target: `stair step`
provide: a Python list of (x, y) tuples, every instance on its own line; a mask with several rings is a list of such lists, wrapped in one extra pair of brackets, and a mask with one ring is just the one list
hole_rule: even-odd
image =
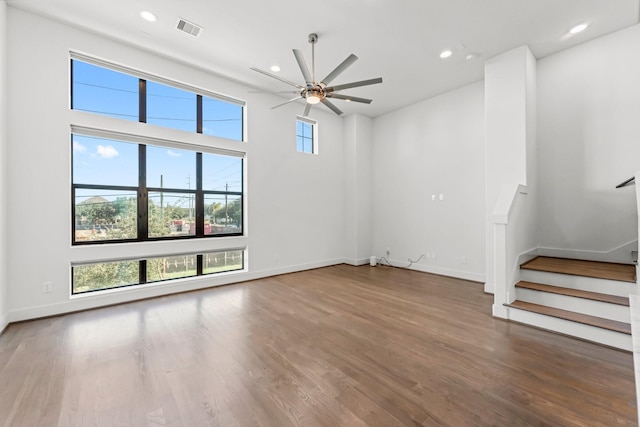
[(631, 328), (630, 324), (622, 322), (605, 319), (598, 317), (550, 307), (517, 300), (510, 304), (504, 304), (506, 306), (541, 314), (601, 328), (629, 335), (631, 335)]
[(524, 281), (516, 283), (516, 288), (521, 288), (557, 294), (603, 302), (625, 306), (629, 306), (629, 298), (618, 296), (569, 288), (535, 283)]
[(550, 272), (577, 276), (581, 276), (612, 280), (635, 283), (636, 281), (635, 265), (572, 259), (539, 256), (521, 265), (522, 269)]

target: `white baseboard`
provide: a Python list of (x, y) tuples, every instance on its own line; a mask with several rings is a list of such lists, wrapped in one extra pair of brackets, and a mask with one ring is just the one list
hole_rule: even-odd
[(628, 242), (607, 251), (594, 251), (573, 249), (569, 249), (542, 247), (538, 247), (538, 255), (543, 256), (577, 259), (608, 262), (631, 264), (633, 263), (631, 252), (638, 250), (638, 240), (633, 240), (635, 241)]
[[(484, 282), (486, 277), (482, 274), (477, 273), (451, 269), (441, 267), (424, 265), (414, 263), (411, 267), (405, 267), (412, 270), (430, 273), (450, 277), (466, 280), (477, 282)], [(392, 265), (397, 265), (402, 266), (402, 262), (400, 261), (391, 260)]]
[(494, 284), (489, 283), (485, 283), (484, 286), (484, 292), (489, 294), (493, 294), (495, 293), (494, 288), (495, 290)]
[(354, 266), (359, 266), (366, 265), (370, 263), (370, 258), (352, 259), (354, 258), (343, 258), (343, 263)]
[(492, 307), (492, 316), (500, 318), (509, 320), (509, 310), (507, 306), (493, 304)]
[(226, 273), (208, 276), (200, 276), (195, 278), (181, 279), (169, 282), (150, 284), (124, 288), (72, 297), (68, 301), (52, 304), (25, 308), (9, 312), (4, 321), (8, 323), (59, 315), (72, 312), (96, 308), (178, 293), (204, 289), (224, 285), (254, 280), (274, 276), (335, 265), (344, 263), (344, 259), (331, 259), (311, 263), (287, 266), (250, 272)]
[(7, 314), (3, 314), (0, 318), (0, 335), (3, 333), (9, 324), (9, 317)]

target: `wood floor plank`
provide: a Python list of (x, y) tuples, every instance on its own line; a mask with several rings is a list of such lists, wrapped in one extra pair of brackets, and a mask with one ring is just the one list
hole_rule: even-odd
[(618, 296), (575, 289), (529, 282), (525, 281), (521, 281), (516, 284), (516, 288), (520, 288), (533, 290), (551, 293), (596, 301), (625, 306), (629, 306), (629, 298)]
[(636, 426), (635, 390), (632, 355), (628, 353), (491, 317), (492, 297), (477, 283), (396, 268), (341, 265), (72, 314), (10, 325), (0, 339), (0, 426), (78, 426), (101, 425), (200, 426), (417, 426)]
[(539, 256), (521, 265), (522, 269), (542, 271), (564, 274), (597, 278), (636, 283), (636, 272), (635, 265), (572, 259)]

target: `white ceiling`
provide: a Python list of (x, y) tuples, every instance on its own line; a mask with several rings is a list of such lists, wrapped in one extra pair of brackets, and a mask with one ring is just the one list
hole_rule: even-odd
[[(346, 114), (359, 113), (374, 117), (464, 85), (482, 79), (484, 60), (524, 44), (539, 58), (638, 23), (640, 0), (277, 0), (236, 0), (226, 1), (204, 0), (6, 0), (9, 5), (56, 19), (192, 64), (252, 86), (273, 90), (285, 90), (291, 87), (250, 70), (251, 66), (267, 70), (274, 64), (281, 66), (279, 76), (302, 84), (303, 80), (291, 49), (302, 49), (310, 68), (312, 47), (307, 41), (309, 32), (320, 35), (316, 48), (316, 72), (322, 78), (353, 52), (360, 59), (331, 83), (338, 84), (378, 77), (383, 77), (383, 84), (347, 90), (342, 93), (374, 99), (373, 104), (367, 105), (334, 101)], [(205, 28), (198, 39), (176, 30), (178, 16)], [(565, 36), (571, 27), (585, 21), (591, 25), (585, 32), (569, 37)], [(154, 24), (142, 20), (138, 13), (148, 9), (159, 18)], [(439, 59), (439, 53), (448, 47), (455, 54), (446, 60)], [(472, 52), (479, 57), (471, 62), (464, 58)]]

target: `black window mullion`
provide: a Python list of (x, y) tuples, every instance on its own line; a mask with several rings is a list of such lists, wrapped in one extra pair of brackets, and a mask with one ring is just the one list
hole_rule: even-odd
[(128, 191), (137, 191), (138, 187), (127, 186), (109, 185), (105, 185), (83, 184), (73, 184), (74, 189), (88, 189), (105, 190)]
[(199, 276), (203, 275), (203, 256), (202, 254), (198, 254), (197, 257), (197, 276)]
[(76, 187), (72, 184), (71, 206), (71, 212), (73, 213), (72, 218), (72, 243), (76, 243), (76, 224), (77, 218), (76, 209), (76, 205), (75, 201), (76, 199), (75, 195), (76, 191)]
[(244, 158), (243, 160), (240, 164), (240, 171), (241, 187), (240, 187), (242, 191), (240, 194), (240, 216), (239, 220), (240, 224), (240, 228), (242, 231), (243, 236), (244, 234), (244, 219), (245, 215), (244, 190), (244, 163), (245, 165)]
[(137, 205), (138, 213), (138, 219), (137, 230), (138, 240), (146, 240), (148, 237), (148, 191), (146, 187), (146, 145), (140, 143), (139, 148), (139, 160), (138, 164), (139, 172), (138, 201)]
[(197, 113), (196, 122), (196, 128), (197, 126), (196, 132), (200, 134), (204, 133), (203, 132), (203, 99), (202, 95), (197, 95), (196, 100), (197, 104), (196, 115)]
[(139, 122), (143, 123), (147, 123), (147, 106), (146, 85), (146, 79), (139, 79)]
[(147, 282), (147, 261), (145, 260), (140, 260), (139, 263), (139, 284), (146, 284)]
[(71, 96), (70, 103), (70, 107), (73, 111), (74, 107), (74, 71), (73, 73), (74, 67), (74, 61), (72, 58), (70, 61), (70, 98)]
[[(146, 240), (148, 237), (148, 192), (146, 186), (146, 145), (140, 143), (139, 148), (139, 159), (138, 166), (139, 170), (138, 193), (138, 221), (137, 228), (138, 240)], [(139, 79), (139, 122), (146, 123), (147, 119), (147, 102), (146, 79)], [(144, 272), (145, 282), (140, 283), (146, 283), (146, 263), (141, 262), (140, 267), (140, 276), (142, 280), (142, 271), (144, 266)]]
[[(203, 156), (201, 152), (196, 152), (196, 195), (195, 199), (196, 209), (196, 237), (204, 237), (204, 198), (203, 187), (202, 168)], [(199, 96), (200, 100), (201, 102), (201, 96)]]

